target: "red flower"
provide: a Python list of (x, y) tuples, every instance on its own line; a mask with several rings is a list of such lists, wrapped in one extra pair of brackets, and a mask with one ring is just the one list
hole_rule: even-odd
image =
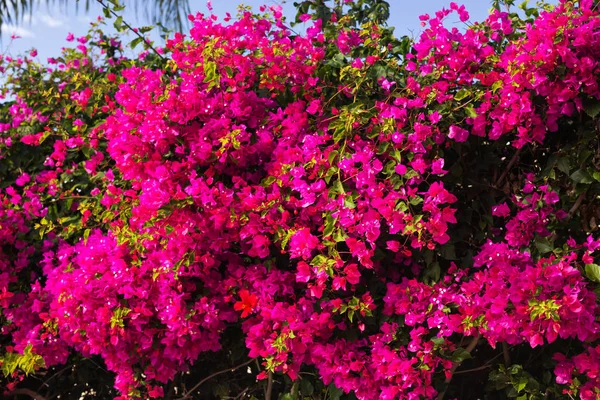
[(258, 302), (257, 296), (252, 294), (247, 290), (241, 290), (239, 293), (241, 300), (234, 304), (234, 309), (237, 311), (242, 311), (241, 317), (243, 318), (247, 317), (251, 313), (252, 313)]

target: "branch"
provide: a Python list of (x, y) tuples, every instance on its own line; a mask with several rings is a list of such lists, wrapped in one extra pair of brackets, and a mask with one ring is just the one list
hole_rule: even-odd
[(462, 370), (454, 372), (454, 375), (464, 374), (466, 373), (475, 372), (487, 369), (493, 366), (489, 364), (486, 364), (479, 367), (474, 368), (465, 370)]
[(501, 185), (507, 176), (511, 169), (517, 161), (524, 147), (520, 147), (515, 153), (504, 171), (496, 182), (494, 186), (497, 188)]
[(506, 342), (502, 342), (502, 346), (504, 361), (506, 367), (510, 367), (511, 365), (511, 359), (508, 346)]
[(55, 373), (43, 382), (39, 388), (37, 389), (39, 390), (44, 386), (50, 387), (48, 384), (49, 381), (60, 375), (67, 370), (73, 367), (71, 366), (67, 366)]
[(234, 400), (239, 400), (243, 398), (246, 393), (250, 388), (251, 387), (246, 387), (240, 394), (236, 396)]
[(249, 364), (256, 360), (253, 358), (237, 366), (219, 371), (210, 375), (207, 377), (203, 379), (180, 398), (177, 400), (183, 400), (189, 398), (190, 395), (204, 383), (209, 380), (217, 376), (228, 372), (232, 372)]
[(586, 196), (586, 192), (582, 192), (577, 199), (575, 203), (572, 208), (568, 211), (569, 218), (573, 216), (577, 210), (578, 210)]
[(32, 390), (23, 388), (24, 389), (15, 389), (8, 393), (8, 397), (21, 395), (25, 395), (30, 397), (36, 400), (48, 400), (43, 396)]
[[(160, 58), (164, 61), (164, 58), (151, 44), (146, 41), (146, 38), (130, 25), (125, 21), (122, 21), (123, 25), (124, 25), (132, 32), (140, 38), (141, 38), (144, 43)], [(112, 15), (118, 18), (119, 16), (116, 12), (104, 3), (103, 0), (96, 0), (103, 8), (108, 10)]]
[[(443, 400), (444, 397), (448, 388), (449, 383), (450, 383), (453, 376), (460, 363), (456, 362), (454, 362), (452, 367), (450, 371), (450, 375), (445, 381), (446, 387), (444, 391), (439, 393), (438, 398), (438, 400)], [(471, 353), (477, 345), (479, 341), (480, 337), (478, 333), (478, 335), (474, 337), (473, 338), (465, 350), (467, 351), (465, 352)]]
[(265, 400), (271, 400), (272, 395), (273, 381), (273, 374), (274, 373), (270, 372), (268, 374), (268, 381), (266, 393)]
[[(569, 211), (566, 220), (570, 220), (580, 207), (582, 204), (586, 196), (586, 192), (582, 192), (578, 197), (576, 201)], [(549, 241), (552, 242), (557, 239), (559, 233), (555, 232), (549, 237)]]

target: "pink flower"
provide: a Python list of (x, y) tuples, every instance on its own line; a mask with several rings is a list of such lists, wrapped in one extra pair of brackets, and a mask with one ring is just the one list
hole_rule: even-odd
[(401, 164), (397, 164), (395, 168), (395, 172), (400, 175), (403, 175), (407, 173), (407, 168), (405, 165)]
[(507, 202), (500, 204), (492, 207), (492, 214), (493, 216), (506, 218), (506, 217), (510, 216), (510, 209), (506, 203)]
[(432, 162), (431, 168), (432, 174), (441, 175), (443, 175), (449, 172), (443, 169), (444, 163), (444, 159), (442, 158), (438, 158)]
[(300, 261), (297, 266), (296, 281), (306, 283), (310, 280), (311, 276), (311, 270), (310, 266), (306, 263), (302, 261)]
[(449, 129), (448, 137), (455, 140), (457, 142), (465, 142), (469, 136), (469, 132), (465, 129), (459, 127), (455, 125), (451, 125)]
[(317, 113), (319, 111), (320, 107), (320, 100), (317, 99), (310, 102), (310, 104), (307, 109), (306, 111), (310, 114), (313, 115)]
[(16, 179), (15, 183), (19, 186), (23, 186), (30, 182), (30, 175), (24, 172)]
[(349, 284), (358, 284), (360, 280), (361, 275), (356, 264), (348, 264), (344, 269), (344, 273), (346, 274), (346, 278)]
[(351, 65), (354, 69), (355, 68), (359, 69), (363, 67), (363, 61), (359, 58), (356, 59), (355, 58)]
[(311, 234), (309, 228), (303, 228), (292, 235), (290, 242), (290, 256), (293, 258), (297, 258), (301, 257), (305, 260), (310, 258), (313, 250), (316, 248), (319, 243), (319, 239)]

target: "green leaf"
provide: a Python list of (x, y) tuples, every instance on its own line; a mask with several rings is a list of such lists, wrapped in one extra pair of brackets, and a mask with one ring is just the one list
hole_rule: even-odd
[(536, 238), (535, 243), (535, 245), (540, 254), (545, 254), (550, 252), (554, 249), (554, 245), (546, 238)]
[(502, 88), (503, 84), (503, 81), (499, 80), (498, 79), (491, 87), (493, 93), (494, 93), (501, 88)]
[(45, 363), (42, 356), (32, 353), (32, 345), (28, 345), (24, 350), (23, 354), (19, 361), (19, 366), (22, 371), (27, 375), (34, 373), (37, 369), (45, 367)]
[(338, 388), (332, 384), (331, 383), (328, 387), (328, 391), (329, 395), (328, 400), (340, 400), (340, 399), (343, 394), (343, 390)]
[(340, 153), (336, 150), (332, 151), (331, 151), (328, 156), (328, 160), (329, 164), (333, 166), (336, 158), (339, 154)]
[(311, 382), (307, 379), (302, 379), (300, 382), (300, 388), (303, 396), (311, 396), (314, 392), (314, 387)]
[(437, 336), (431, 339), (431, 340), (435, 345), (440, 346), (444, 344), (445, 340), (443, 337), (437, 337)]
[(569, 159), (566, 157), (560, 157), (562, 158), (558, 159), (557, 166), (560, 171), (566, 174), (569, 174), (571, 167)]
[(588, 184), (592, 183), (593, 182), (593, 178), (586, 169), (580, 169), (576, 171), (571, 175), (571, 179), (577, 183)]
[(2, 365), (1, 369), (3, 374), (6, 376), (12, 375), (17, 368), (24, 372), (27, 375), (34, 373), (37, 370), (45, 367), (45, 363), (42, 357), (39, 355), (32, 353), (32, 345), (29, 345), (24, 349), (23, 354), (13, 353), (7, 353), (0, 357), (0, 361), (2, 361)]
[(334, 131), (333, 138), (335, 143), (337, 143), (344, 138), (345, 134), (346, 134), (346, 130), (344, 125), (340, 124), (341, 125), (338, 125)]
[(16, 369), (18, 365), (18, 360), (20, 355), (15, 353), (7, 353), (0, 357), (0, 361), (2, 361), (1, 369), (4, 376), (7, 377), (13, 374)]
[(460, 363), (464, 361), (465, 360), (472, 358), (471, 354), (465, 349), (463, 348), (458, 348), (453, 354), (451, 358), (453, 362)]
[(268, 187), (269, 186), (276, 181), (277, 178), (273, 175), (269, 175), (266, 179), (263, 180), (262, 184), (264, 187)]
[(121, 31), (123, 28), (123, 18), (122, 16), (118, 16), (115, 21), (113, 25), (117, 31)]
[(333, 240), (336, 242), (343, 242), (346, 240), (347, 236), (343, 230), (343, 229), (340, 228), (336, 230), (335, 231), (333, 235)]
[(600, 114), (600, 101), (593, 99), (594, 100), (589, 100), (584, 102), (583, 106), (584, 110), (590, 117), (594, 118)]
[(425, 277), (430, 278), (432, 281), (437, 282), (439, 281), (441, 274), (441, 270), (440, 266), (438, 262), (435, 262), (430, 264), (427, 268), (425, 272)]
[(327, 237), (331, 235), (333, 233), (335, 226), (335, 220), (331, 215), (329, 212), (326, 217), (325, 225), (324, 226), (323, 237)]
[(133, 39), (130, 44), (130, 47), (133, 49), (143, 41), (143, 38), (139, 37)]
[(356, 203), (355, 205), (354, 201), (351, 196), (346, 196), (344, 200), (344, 204), (346, 208), (352, 209), (356, 208)]
[(468, 97), (470, 93), (469, 91), (465, 89), (462, 89), (458, 91), (454, 97), (454, 100), (459, 101), (460, 101)]
[(204, 73), (205, 77), (203, 82), (208, 83), (214, 82), (217, 78), (217, 67), (216, 63), (211, 61), (207, 61), (204, 65)]
[(327, 257), (321, 254), (319, 254), (313, 258), (310, 264), (310, 265), (315, 266), (321, 266), (326, 264), (327, 262)]
[(470, 106), (465, 107), (465, 111), (467, 116), (473, 118), (477, 117), (478, 114), (477, 113), (474, 109), (473, 106), (469, 105)]
[(411, 205), (416, 206), (423, 202), (424, 201), (423, 198), (418, 196), (415, 196), (411, 198), (410, 203)]
[(587, 277), (591, 280), (600, 283), (600, 266), (596, 264), (586, 264), (585, 267), (585, 272)]
[(514, 388), (518, 391), (516, 392), (520, 392), (525, 389), (528, 383), (528, 380), (525, 378), (523, 377), (519, 379), (519, 380), (515, 385), (514, 383)]
[(455, 247), (456, 246), (447, 244), (447, 245), (442, 246), (440, 249), (440, 253), (444, 259), (448, 260), (456, 260), (458, 259), (456, 255), (455, 248)]

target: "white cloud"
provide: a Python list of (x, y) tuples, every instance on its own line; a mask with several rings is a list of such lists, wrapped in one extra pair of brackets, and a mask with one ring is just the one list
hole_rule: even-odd
[(39, 15), (39, 19), (47, 26), (51, 28), (57, 28), (61, 27), (65, 25), (65, 23), (63, 20), (55, 18), (47, 14), (41, 14), (43, 15)]
[(88, 24), (92, 22), (93, 20), (94, 19), (87, 15), (81, 15), (77, 17), (78, 22), (82, 23), (83, 24)]
[(34, 38), (35, 34), (30, 30), (26, 29), (22, 27), (11, 24), (3, 24), (1, 27), (1, 31), (3, 36), (10, 36), (14, 35), (19, 36), (23, 38)]
[(23, 16), (23, 23), (28, 24), (36, 23), (34, 22), (36, 21), (35, 17), (29, 14), (27, 14)]

